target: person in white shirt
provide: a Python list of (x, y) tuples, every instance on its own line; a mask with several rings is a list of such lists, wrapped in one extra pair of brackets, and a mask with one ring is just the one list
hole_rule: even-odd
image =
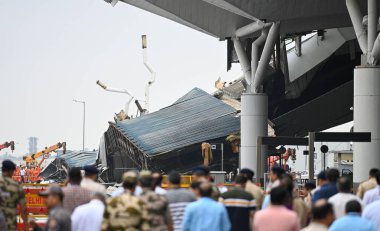
[(378, 171), (375, 175), (376, 180), (378, 185), (374, 188), (368, 191), (364, 194), (363, 202), (364, 206), (366, 206), (378, 200), (380, 200), (380, 171)]
[(72, 225), (72, 231), (101, 231), (101, 227), (105, 208), (105, 195), (99, 192), (93, 192), (92, 200), (88, 203), (77, 207), (74, 211), (71, 217)]
[(357, 202), (362, 203), (360, 198), (357, 196), (352, 194), (352, 185), (351, 181), (348, 177), (344, 176), (342, 176), (338, 181), (337, 186), (339, 193), (336, 194), (328, 199), (328, 202), (332, 204), (333, 206), (336, 218), (337, 219), (341, 218), (341, 217), (345, 216), (345, 208), (348, 201), (354, 200), (359, 201)]
[(25, 168), (21, 166), (20, 169), (21, 182), (24, 183), (25, 183), (25, 180), (26, 172)]
[(97, 168), (93, 166), (85, 166), (84, 169), (85, 173), (84, 177), (81, 182), (81, 187), (85, 188), (93, 192), (99, 192), (104, 194), (106, 193), (106, 189), (105, 186), (97, 182), (96, 181), (97, 177), (99, 172)]
[(161, 186), (163, 178), (162, 174), (158, 172), (153, 172), (153, 174), (152, 175), (154, 180), (153, 181), (155, 194), (156, 193), (160, 195), (165, 195), (167, 192), (167, 190), (163, 189)]

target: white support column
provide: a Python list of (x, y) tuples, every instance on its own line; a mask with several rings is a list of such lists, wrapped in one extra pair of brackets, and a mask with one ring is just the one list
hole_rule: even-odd
[(261, 36), (260, 36), (252, 43), (251, 54), (251, 83), (255, 82), (254, 81), (255, 76), (257, 68), (259, 63), (260, 57), (260, 49), (267, 39), (268, 31), (267, 29), (263, 29), (262, 32)]
[(363, 66), (355, 68), (354, 73), (354, 132), (371, 132), (371, 142), (365, 143), (354, 143), (354, 151), (353, 160), (354, 164), (353, 169), (353, 179), (354, 183), (359, 183), (367, 179), (368, 179), (368, 172), (370, 168), (379, 168), (380, 164), (380, 157), (379, 153), (380, 147), (380, 66), (372, 66), (362, 67)]
[(257, 69), (255, 74), (254, 79), (251, 85), (251, 92), (256, 92), (254, 93), (260, 92), (260, 87), (264, 79), (265, 73), (267, 66), (269, 63), (274, 47), (276, 41), (278, 37), (279, 30), (280, 24), (279, 22), (274, 22), (271, 27), (268, 33), (266, 41), (263, 49)]
[(358, 0), (346, 0), (346, 5), (354, 28), (359, 45), (363, 53), (363, 54), (367, 55), (368, 49), (367, 42), (368, 44), (367, 34), (362, 23), (363, 17), (362, 13), (361, 13), (359, 5), (357, 1)]
[[(268, 127), (267, 123), (268, 113), (268, 99), (267, 95), (263, 94), (243, 94), (241, 98), (241, 145), (240, 168), (249, 168), (257, 171), (257, 136), (268, 136)], [(261, 166), (264, 166), (266, 159), (265, 152), (266, 154), (266, 148), (267, 147), (263, 146), (261, 152), (264, 155), (261, 159)], [(257, 176), (258, 178), (263, 177), (263, 175)]]
[(251, 67), (248, 58), (238, 37), (234, 38), (233, 39), (234, 47), (239, 61), (244, 75), (246, 81), (249, 86), (251, 83)]
[(379, 0), (368, 0), (368, 46), (368, 51), (370, 54), (372, 50), (377, 36), (377, 27), (378, 23), (377, 8), (377, 1)]

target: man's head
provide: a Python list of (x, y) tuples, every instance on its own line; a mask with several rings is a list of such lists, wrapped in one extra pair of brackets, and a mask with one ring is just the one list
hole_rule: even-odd
[(239, 175), (237, 177), (236, 175), (235, 181), (235, 185), (242, 188), (245, 188), (246, 184), (248, 179), (245, 176)]
[(318, 187), (319, 186), (321, 186), (327, 183), (326, 171), (321, 171), (317, 176)]
[(193, 181), (191, 184), (190, 188), (192, 192), (193, 192), (197, 199), (198, 197), (199, 199), (200, 195), (199, 188), (201, 183), (203, 182), (197, 181)]
[(194, 168), (192, 172), (192, 177), (193, 181), (198, 181), (207, 180), (208, 182), (209, 178), (209, 170), (208, 168), (203, 166), (199, 166), (199, 167)]
[(255, 172), (250, 169), (246, 168), (245, 168), (240, 171), (240, 175), (245, 176), (248, 180), (253, 181), (254, 173)]
[(292, 194), (293, 192), (294, 186), (293, 179), (292, 175), (288, 174), (283, 174), (280, 181), (280, 186), (281, 186), (288, 191), (289, 194)]
[(352, 189), (352, 185), (351, 181), (348, 177), (344, 176), (343, 176), (339, 178), (337, 185), (338, 191), (344, 193), (351, 193)]
[(5, 176), (12, 177), (14, 173), (14, 172), (16, 169), (16, 164), (14, 163), (10, 160), (4, 160), (2, 163), (2, 174)]
[(375, 178), (376, 177), (376, 173), (379, 172), (379, 169), (376, 168), (372, 168), (371, 170), (370, 168), (369, 175), (370, 180), (371, 178)]
[(123, 182), (123, 188), (127, 190), (134, 191), (137, 183), (137, 179), (138, 177), (136, 173), (137, 172), (131, 171), (127, 171), (129, 172), (124, 173), (122, 178)]
[(360, 203), (356, 200), (352, 200), (346, 203), (346, 205), (345, 210), (346, 214), (351, 213), (361, 213), (362, 211), (362, 207)]
[(70, 168), (69, 175), (69, 183), (73, 185), (80, 185), (82, 179), (82, 175), (80, 169), (78, 168), (72, 168), (71, 170)]
[(161, 186), (163, 178), (162, 174), (159, 172), (153, 172), (152, 174), (153, 180), (153, 184), (154, 188), (158, 186)]
[(284, 169), (283, 169), (279, 167), (276, 166), (272, 168), (270, 172), (270, 176), (271, 182), (275, 182), (275, 181), (280, 179), (283, 174), (285, 173)]
[(316, 185), (312, 182), (308, 182), (304, 184), (306, 185), (304, 186), (306, 191), (310, 192), (311, 191), (315, 189), (316, 187)]
[(212, 195), (212, 187), (211, 183), (207, 182), (202, 182), (199, 186), (199, 193), (201, 197), (211, 197)]
[(376, 180), (378, 185), (380, 185), (380, 171), (379, 171), (375, 174), (375, 178)]
[(149, 171), (141, 171), (139, 175), (139, 182), (141, 187), (145, 189), (150, 189), (150, 190), (154, 188), (153, 182), (154, 180), (151, 172)]
[(282, 187), (276, 187), (271, 190), (270, 195), (271, 204), (274, 205), (285, 205), (288, 199), (288, 193), (286, 189)]
[(169, 187), (172, 188), (178, 188), (180, 185), (181, 181), (181, 177), (179, 173), (180, 172), (173, 171), (169, 173), (168, 177)]
[(339, 178), (340, 174), (338, 169), (334, 168), (329, 168), (331, 169), (328, 169), (326, 174), (327, 180), (328, 182), (332, 183), (336, 183)]
[(62, 189), (57, 185), (52, 185), (54, 186), (50, 186), (46, 191), (40, 192), (40, 195), (47, 198), (45, 202), (48, 209), (52, 209), (56, 207), (61, 205), (63, 201), (64, 197), (64, 195)]
[(106, 202), (106, 195), (104, 193), (100, 192), (93, 192), (91, 195), (91, 199), (94, 200), (98, 200), (104, 203)]
[(334, 220), (334, 213), (332, 204), (328, 203), (327, 200), (323, 199), (316, 201), (312, 208), (312, 217), (313, 221), (317, 223), (321, 223), (327, 226), (331, 225), (331, 224)]
[(97, 178), (99, 171), (96, 167), (89, 165), (84, 167), (85, 174), (85, 178), (87, 178), (91, 179), (95, 181)]

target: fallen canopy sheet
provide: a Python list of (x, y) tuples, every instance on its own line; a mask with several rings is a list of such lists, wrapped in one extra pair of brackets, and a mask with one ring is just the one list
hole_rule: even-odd
[(44, 168), (40, 174), (41, 177), (46, 181), (63, 182), (67, 177), (67, 173), (70, 168), (80, 167), (81, 168), (87, 165), (96, 165), (98, 157), (98, 151), (68, 151), (67, 153), (59, 156), (53, 161)]

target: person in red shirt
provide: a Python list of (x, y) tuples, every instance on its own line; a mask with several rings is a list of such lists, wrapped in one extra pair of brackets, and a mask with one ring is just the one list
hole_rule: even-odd
[(258, 231), (279, 231), (277, 230), (286, 231), (299, 231), (300, 227), (299, 220), (297, 214), (293, 211), (287, 209), (285, 205), (288, 200), (289, 196), (287, 190), (282, 187), (276, 187), (271, 190), (270, 195), (271, 205), (267, 209), (259, 211), (255, 214), (254, 221), (253, 230)]

